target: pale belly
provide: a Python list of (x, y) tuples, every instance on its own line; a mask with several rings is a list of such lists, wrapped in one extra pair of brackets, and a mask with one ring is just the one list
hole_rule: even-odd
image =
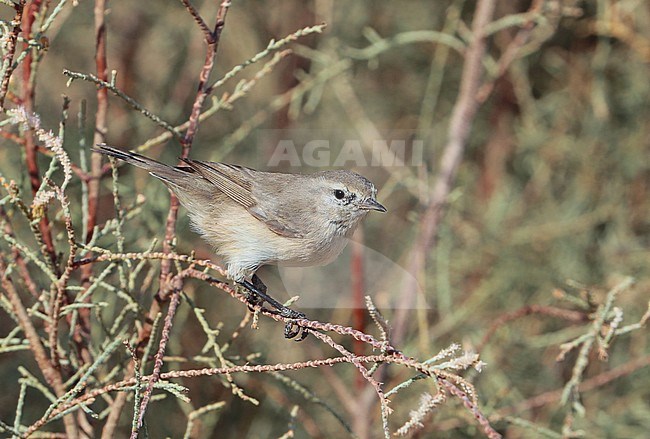
[(239, 214), (236, 210), (232, 215), (222, 216), (217, 219), (212, 218), (198, 217), (193, 218), (195, 226), (207, 241), (214, 246), (216, 253), (223, 258), (228, 268), (229, 277), (238, 280), (250, 277), (258, 267), (264, 265), (305, 266), (324, 265), (333, 261), (344, 249), (349, 239), (336, 233), (332, 230), (320, 230), (317, 236), (310, 236), (298, 238), (287, 237), (276, 234), (246, 212)]

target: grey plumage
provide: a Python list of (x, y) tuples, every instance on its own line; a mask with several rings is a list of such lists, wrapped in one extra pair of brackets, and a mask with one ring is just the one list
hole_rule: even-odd
[(371, 182), (359, 174), (343, 170), (318, 172), (313, 174), (294, 174), (263, 172), (240, 166), (221, 163), (184, 159), (185, 166), (169, 166), (139, 154), (102, 145), (95, 150), (146, 170), (165, 183), (187, 209), (194, 228), (215, 248), (216, 253), (224, 258), (230, 277), (237, 281), (250, 279), (259, 266), (266, 264), (297, 266), (321, 265), (329, 262), (340, 254), (352, 233), (369, 210), (386, 211), (376, 200), (376, 189)]

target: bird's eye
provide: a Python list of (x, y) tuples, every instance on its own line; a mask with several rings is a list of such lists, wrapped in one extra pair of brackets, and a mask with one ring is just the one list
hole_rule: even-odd
[(343, 190), (337, 189), (334, 192), (335, 199), (336, 198), (340, 200), (344, 198), (345, 194)]

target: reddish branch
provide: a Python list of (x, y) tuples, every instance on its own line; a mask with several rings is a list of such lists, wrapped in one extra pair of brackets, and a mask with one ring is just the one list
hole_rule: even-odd
[(19, 33), (20, 35), (24, 8), (27, 0), (21, 0), (13, 5), (16, 12), (12, 24), (13, 26), (8, 35), (6, 41), (5, 54), (2, 61), (2, 65), (6, 69), (0, 83), (0, 108), (4, 108), (4, 102), (8, 89), (10, 79), (13, 72), (13, 63), (16, 47), (16, 43)]
[(483, 61), (486, 51), (487, 42), (484, 32), (493, 15), (496, 0), (480, 0), (477, 5), (472, 25), (473, 38), (467, 50), (461, 79), (459, 95), (453, 109), (448, 132), (448, 140), (444, 150), (437, 179), (433, 188), (433, 192), (425, 212), (421, 219), (417, 236), (408, 269), (414, 275), (408, 278), (401, 292), (402, 306), (396, 313), (394, 326), (393, 339), (398, 344), (404, 337), (409, 319), (408, 315), (415, 302), (417, 287), (417, 278), (424, 270), (428, 252), (434, 246), (439, 225), (465, 149), (475, 115), (479, 107), (477, 96), (484, 70)]
[[(214, 31), (210, 31), (207, 26), (194, 7), (189, 1), (181, 0), (203, 32), (208, 45), (205, 58), (205, 62), (201, 70), (198, 89), (188, 121), (188, 127), (182, 140), (182, 147), (181, 158), (188, 158), (193, 141), (198, 128), (201, 109), (206, 98), (210, 91), (207, 82), (213, 68), (219, 41), (230, 3), (229, 1), (223, 1), (218, 11)], [(138, 353), (142, 353), (142, 348), (146, 345), (151, 335), (153, 319), (161, 310), (160, 303), (165, 300), (169, 289), (169, 281), (172, 261), (164, 258), (160, 266), (160, 288), (152, 303), (146, 321), (139, 333)], [(176, 233), (176, 221), (178, 217), (179, 202), (175, 196), (171, 195), (165, 230), (165, 239), (163, 243), (163, 253), (171, 253), (173, 240)]]
[[(212, 32), (190, 2), (186, 0), (181, 0), (203, 32), (207, 46), (204, 64), (199, 75), (199, 82), (197, 92), (188, 121), (188, 128), (181, 140), (182, 146), (181, 158), (188, 158), (194, 138), (198, 129), (201, 110), (210, 91), (208, 81), (215, 64), (216, 55), (227, 12), (230, 5), (230, 0), (223, 0), (217, 13), (215, 27)], [(168, 253), (172, 251), (171, 244), (175, 235), (175, 226), (178, 214), (179, 202), (175, 196), (171, 195), (170, 208), (167, 217), (165, 239), (163, 243), (163, 252)], [(164, 286), (169, 276), (171, 261), (163, 261), (161, 268), (160, 282), (161, 288), (161, 299), (166, 295)]]
[(187, 158), (195, 135), (198, 129), (201, 110), (210, 91), (208, 83), (209, 77), (213, 69), (219, 44), (221, 33), (225, 24), (226, 15), (230, 5), (230, 0), (223, 0), (217, 13), (216, 21), (214, 30), (210, 31), (208, 27), (198, 14), (188, 0), (181, 0), (200, 27), (204, 35), (207, 46), (205, 61), (199, 76), (199, 80), (198, 89), (189, 119), (189, 126), (182, 141), (182, 157)]
[[(105, 14), (106, 0), (96, 0), (94, 9), (95, 29), (95, 59), (97, 78), (103, 81), (107, 81), (106, 34)], [(93, 230), (97, 222), (97, 216), (100, 180), (102, 169), (101, 154), (92, 151), (91, 156), (91, 177), (88, 183), (88, 219), (86, 231), (87, 243), (92, 239)], [(97, 88), (97, 108), (95, 118), (95, 127), (93, 139), (93, 145), (105, 143), (107, 128), (108, 91), (102, 87)]]
[(457, 386), (448, 380), (440, 377), (437, 382), (453, 395), (462, 400), (464, 406), (473, 414), (475, 418), (483, 428), (483, 430), (487, 437), (491, 439), (499, 439), (503, 436), (493, 429), (488, 420), (475, 403), (466, 393)]
[[(181, 378), (189, 378), (240, 373), (262, 373), (298, 370), (309, 368), (319, 368), (354, 362), (360, 364), (388, 363), (401, 365), (431, 376), (436, 376), (437, 371), (427, 365), (399, 355), (385, 355), (347, 356), (343, 356), (292, 363), (286, 363), (257, 365), (249, 364), (227, 367), (197, 369), (172, 371), (160, 374), (160, 380), (167, 380)], [(88, 404), (103, 394), (120, 390), (136, 385), (136, 378), (130, 378), (119, 382), (107, 385), (101, 388), (90, 390), (83, 395), (62, 404), (50, 413), (47, 418), (40, 419), (26, 430), (24, 437), (28, 437), (43, 426), (51, 419), (70, 409), (83, 403)], [(140, 377), (141, 383), (147, 383), (151, 380), (152, 375)], [(457, 395), (461, 397), (464, 395), (469, 400), (459, 388)], [(477, 410), (475, 406), (470, 410)]]
[[(181, 158), (188, 158), (193, 140), (198, 128), (201, 109), (210, 90), (207, 82), (214, 65), (220, 37), (225, 21), (230, 2), (223, 0), (217, 13), (214, 31), (210, 31), (204, 21), (190, 2), (185, 0), (181, 0), (200, 27), (203, 33), (208, 46), (204, 63), (200, 73), (198, 89), (188, 122), (188, 128), (182, 140), (182, 149)], [(160, 301), (165, 300), (168, 289), (168, 282), (170, 278), (171, 260), (163, 260), (161, 264), (160, 283), (160, 290), (151, 306), (148, 316), (148, 323), (141, 329), (139, 347), (143, 346), (150, 337), (152, 320), (160, 311)], [(179, 203), (175, 196), (171, 195), (170, 200), (170, 208), (167, 216), (165, 238), (163, 244), (163, 253), (171, 253), (173, 240), (175, 236), (175, 227), (178, 215)]]
[[(193, 141), (198, 128), (201, 110), (209, 93), (208, 80), (214, 65), (221, 33), (224, 25), (227, 12), (231, 1), (223, 0), (217, 13), (215, 28), (212, 32), (190, 2), (186, 0), (181, 0), (197, 23), (203, 32), (207, 45), (205, 60), (199, 76), (199, 82), (197, 92), (188, 121), (188, 128), (181, 140), (182, 146), (181, 158), (188, 158)], [(175, 226), (178, 214), (179, 202), (175, 196), (171, 194), (170, 208), (167, 217), (165, 239), (163, 243), (163, 250), (166, 254), (172, 251), (171, 244), (175, 235)], [(168, 279), (172, 261), (163, 261), (161, 268), (160, 283), (161, 287), (160, 298), (164, 298), (166, 294), (164, 286)]]
[[(22, 34), (25, 41), (25, 45), (24, 50), (28, 52), (22, 64), (22, 104), (28, 113), (34, 113), (34, 84), (32, 80), (33, 75), (32, 64), (33, 60), (32, 51), (27, 42), (31, 39), (32, 26), (41, 6), (41, 0), (34, 0), (25, 5), (26, 11), (22, 17)], [(32, 130), (28, 129), (24, 134), (25, 146), (26, 165), (32, 190), (32, 194), (36, 194), (41, 184), (40, 174), (37, 162), (37, 147)], [(44, 249), (44, 253), (47, 254), (50, 261), (50, 265), (56, 270), (56, 262), (57, 256), (52, 237), (50, 224), (47, 216), (45, 213), (39, 222), (39, 228), (43, 243)]]
[[(84, 182), (87, 186), (88, 194), (86, 238), (88, 243), (92, 238), (93, 231), (97, 223), (97, 216), (100, 187), (100, 179), (102, 175), (102, 159), (100, 154), (93, 152), (90, 159), (90, 174)], [(97, 77), (102, 80), (107, 80), (106, 39), (106, 31), (105, 16), (106, 0), (96, 0), (94, 8), (95, 32), (95, 61), (97, 72)], [(83, 362), (88, 364), (92, 362), (92, 357), (87, 347), (87, 343), (90, 336), (90, 316), (91, 312), (89, 308), (82, 308), (78, 310), (79, 322), (72, 330), (73, 334), (73, 339), (79, 350)], [(107, 130), (108, 97), (106, 89), (100, 87), (97, 91), (97, 107), (95, 115), (95, 126), (93, 138), (93, 144), (104, 143)], [(91, 267), (83, 267), (81, 275), (83, 285), (88, 287), (90, 278), (92, 274)]]
[[(366, 321), (365, 292), (364, 252), (363, 247), (359, 242), (353, 240), (351, 250), (351, 266), (352, 292), (353, 303), (352, 308), (353, 318), (352, 327), (362, 332), (365, 332)], [(363, 346), (360, 342), (356, 342), (354, 348), (355, 354), (360, 354)], [(361, 388), (363, 383), (362, 381), (357, 381), (357, 389)], [(363, 241), (362, 231), (358, 231), (362, 234), (358, 237)]]
[[(210, 91), (208, 83), (209, 77), (215, 65), (216, 54), (230, 1), (223, 0), (217, 13), (214, 30), (210, 30), (205, 22), (191, 3), (186, 0), (181, 0), (190, 14), (198, 24), (202, 31), (207, 44), (206, 54), (204, 64), (199, 75), (199, 82), (197, 92), (188, 121), (188, 128), (181, 140), (182, 147), (181, 158), (188, 158), (194, 138), (198, 129), (200, 112)], [(176, 291), (169, 308), (165, 324), (168, 333), (171, 328), (171, 319), (174, 313), (182, 283), (182, 278), (177, 279), (179, 284), (170, 288), (172, 259), (162, 259), (159, 281), (159, 291), (155, 296), (146, 318), (145, 323), (139, 332), (137, 352), (141, 353), (151, 336), (153, 320), (161, 311), (161, 303), (167, 299), (168, 292), (172, 290)], [(163, 253), (171, 253), (179, 207), (178, 199), (172, 194), (170, 198), (170, 207), (166, 221), (165, 236), (163, 243)], [(148, 398), (155, 383), (155, 377), (153, 382), (148, 386), (141, 404), (138, 424), (132, 433), (137, 436), (137, 431), (141, 425), (148, 402)], [(157, 360), (156, 365), (158, 372), (162, 366), (162, 357), (166, 343), (162, 341), (159, 347), (160, 361)]]

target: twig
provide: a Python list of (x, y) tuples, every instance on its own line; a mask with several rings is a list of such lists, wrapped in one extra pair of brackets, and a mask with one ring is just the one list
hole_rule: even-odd
[(233, 68), (208, 88), (208, 93), (212, 92), (245, 68), (255, 63), (274, 51), (278, 50), (289, 43), (297, 40), (298, 38), (309, 35), (313, 33), (321, 33), (327, 24), (323, 24), (302, 28), (277, 41), (270, 41), (266, 49), (258, 53), (251, 58)]
[[(189, 124), (184, 136), (181, 140), (182, 147), (181, 160), (188, 157), (199, 124), (201, 111), (205, 100), (209, 92), (208, 87), (209, 76), (214, 66), (217, 51), (227, 12), (230, 5), (230, 0), (223, 0), (218, 10), (214, 30), (205, 36), (208, 44), (204, 64), (200, 73), (198, 89), (192, 109), (188, 120)], [(166, 222), (165, 237), (163, 244), (163, 253), (170, 253), (172, 249), (172, 244), (175, 234), (175, 225), (177, 220), (179, 205), (177, 197), (172, 194), (170, 198), (170, 206)], [(165, 300), (169, 289), (167, 282), (170, 275), (171, 260), (162, 260), (159, 280), (160, 289), (151, 306), (149, 313), (150, 318), (161, 311), (159, 301)], [(150, 336), (151, 326), (145, 324), (140, 332), (140, 340), (145, 340)], [(188, 2), (186, 6), (191, 6), (188, 10), (197, 21), (198, 13)], [(206, 33), (207, 27), (201, 18), (203, 32)]]
[(114, 84), (101, 79), (92, 74), (85, 74), (64, 69), (63, 74), (73, 79), (79, 79), (97, 84), (100, 88), (104, 88), (112, 92), (116, 96), (122, 99), (129, 105), (159, 126), (169, 132), (172, 136), (181, 139), (181, 134), (177, 129), (167, 122), (162, 119), (158, 116), (147, 109), (142, 105), (116, 87)]
[(163, 363), (163, 358), (171, 330), (174, 316), (179, 303), (182, 286), (183, 273), (178, 273), (171, 282), (173, 286), (172, 294), (164, 324), (158, 350), (155, 357), (154, 367), (151, 378), (148, 382), (147, 386), (143, 393), (138, 413), (138, 418), (136, 426), (131, 433), (131, 439), (137, 439), (138, 435), (138, 429), (142, 426), (146, 409), (150, 399), (153, 388), (160, 378), (160, 373)]
[(438, 378), (438, 383), (444, 387), (448, 392), (462, 400), (463, 404), (474, 416), (482, 427), (486, 435), (491, 439), (499, 439), (503, 437), (492, 428), (487, 417), (483, 414), (475, 403), (466, 393), (454, 384), (443, 378)]
[(374, 389), (376, 394), (379, 399), (381, 408), (382, 428), (384, 435), (386, 439), (390, 439), (390, 433), (388, 427), (388, 417), (392, 411), (389, 405), (389, 401), (381, 387), (381, 383), (374, 379), (369, 371), (359, 359), (359, 356), (353, 354), (341, 345), (335, 342), (329, 335), (316, 331), (312, 331), (313, 335), (341, 353), (357, 368), (363, 377)]
[[(106, 39), (106, 29), (105, 16), (106, 0), (96, 0), (94, 8), (95, 36), (95, 62), (97, 73), (97, 78), (102, 81), (107, 81)], [(101, 176), (102, 162), (101, 154), (92, 151), (91, 156), (90, 170), (91, 178), (87, 183), (88, 191), (88, 204), (87, 208), (88, 214), (86, 229), (87, 242), (91, 241), (94, 228), (96, 223), (100, 185), (99, 177)], [(107, 89), (100, 87), (96, 91), (97, 103), (97, 108), (95, 116), (95, 126), (93, 140), (93, 145), (104, 143), (106, 139), (107, 125), (108, 100)], [(88, 278), (90, 274), (89, 272), (83, 272), (84, 277)]]
[[(631, 286), (634, 282), (634, 278), (627, 278), (621, 282), (609, 291), (605, 303), (599, 307), (596, 317), (593, 322), (591, 329), (586, 335), (587, 337), (580, 343), (568, 343), (569, 346), (581, 346), (572, 371), (572, 376), (565, 386), (561, 399), (562, 403), (572, 402), (572, 406), (580, 404), (578, 395), (579, 385), (582, 380), (584, 371), (589, 363), (588, 355), (602, 330), (613, 304), (615, 298), (618, 294)], [(563, 349), (562, 354), (566, 353), (568, 349)]]
[(186, 8), (190, 14), (199, 26), (203, 33), (206, 41), (209, 44), (214, 37), (212, 32), (198, 12), (194, 6), (187, 0), (180, 0), (181, 2)]
[[(202, 107), (209, 92), (208, 82), (210, 74), (215, 64), (216, 53), (219, 44), (221, 33), (225, 24), (226, 15), (230, 4), (230, 0), (223, 0), (217, 13), (214, 31), (208, 32), (207, 25), (200, 19), (201, 28), (204, 32), (208, 46), (206, 50), (205, 60), (199, 76), (198, 90), (188, 119), (189, 125), (181, 141), (182, 147), (181, 160), (187, 158), (197, 131)], [(177, 220), (179, 205), (178, 198), (171, 194), (170, 205), (166, 222), (165, 238), (163, 242), (163, 252), (168, 253), (172, 251), (171, 244), (175, 235), (175, 225)], [(163, 261), (159, 278), (161, 287), (160, 298), (164, 300), (166, 293), (162, 288), (168, 278), (170, 270), (170, 261)], [(198, 14), (188, 1), (186, 5), (191, 15), (197, 20)]]
[[(335, 332), (344, 335), (348, 335), (377, 349), (405, 357), (386, 340), (380, 341), (369, 335), (349, 327), (306, 319), (293, 319), (287, 318), (258, 307), (262, 314), (266, 315), (277, 321), (286, 323), (293, 322), (300, 326), (312, 329)], [(113, 261), (123, 259), (159, 259), (173, 261), (190, 262), (194, 265), (208, 267), (225, 276), (225, 269), (207, 260), (195, 260), (186, 255), (170, 254), (159, 252), (151, 253), (133, 253), (117, 254), (109, 253), (95, 257), (77, 261), (74, 265), (81, 265), (104, 261)], [(187, 269), (186, 276), (196, 278), (207, 282), (221, 289), (243, 303), (248, 304), (247, 299), (228, 284), (212, 277), (208, 274), (194, 269)]]
[(61, 308), (66, 299), (66, 291), (67, 285), (74, 268), (73, 264), (77, 251), (77, 247), (75, 243), (75, 237), (70, 210), (69, 201), (60, 188), (56, 187), (57, 197), (61, 203), (64, 214), (64, 218), (68, 239), (69, 249), (69, 253), (66, 265), (63, 274), (56, 284), (52, 286), (56, 289), (56, 294), (51, 305), (51, 325), (49, 329), (50, 356), (53, 366), (58, 369), (59, 367), (58, 342), (58, 321), (60, 317)]
[[(209, 77), (215, 64), (216, 54), (219, 45), (221, 33), (225, 24), (226, 15), (231, 3), (230, 0), (223, 0), (217, 13), (214, 31), (210, 32), (205, 23), (201, 20), (202, 26), (208, 46), (206, 52), (205, 61), (199, 76), (199, 82), (198, 89), (189, 119), (190, 124), (182, 141), (183, 146), (182, 157), (187, 158), (195, 135), (198, 129), (200, 113), (206, 98), (209, 94), (210, 88), (208, 84)], [(193, 7), (188, 9), (195, 19), (200, 18)], [(181, 0), (185, 4), (192, 6), (189, 2)]]
[[(439, 377), (438, 380), (446, 380), (445, 387), (449, 389), (451, 393), (461, 398), (466, 406), (474, 413), (478, 410), (473, 401), (466, 393), (451, 382), (447, 380), (448, 374), (443, 373), (432, 366), (398, 355), (383, 355), (351, 356), (346, 355), (322, 359), (310, 360), (300, 362), (257, 365), (248, 364), (225, 367), (170, 371), (159, 375), (159, 380), (165, 380), (181, 378), (190, 378), (239, 373), (265, 373), (327, 367), (344, 363), (371, 364), (381, 362), (401, 365), (427, 375)], [(99, 396), (113, 391), (135, 390), (131, 387), (137, 384), (137, 380), (133, 377), (118, 382), (106, 385), (101, 388), (89, 390), (84, 394), (72, 400), (62, 404), (52, 411), (47, 418), (40, 419), (26, 430), (24, 436), (28, 437), (52, 419), (76, 406), (93, 400)], [(147, 383), (153, 379), (153, 375), (141, 376), (141, 383)], [(452, 393), (451, 388), (455, 389)]]
[[(300, 29), (293, 33), (278, 41), (269, 43), (266, 49), (232, 69), (208, 88), (208, 92), (211, 93), (246, 67), (253, 64), (273, 51), (278, 50), (290, 42), (294, 41), (300, 37), (314, 33), (320, 33), (324, 29), (325, 25), (318, 25)], [(157, 136), (148, 140), (136, 148), (137, 151), (142, 152), (153, 146), (168, 141), (171, 137), (170, 132), (165, 132)], [(223, 104), (213, 97), (213, 103), (211, 107), (201, 113), (199, 117), (199, 123), (215, 114), (219, 110), (223, 108)], [(179, 132), (187, 130), (190, 125), (190, 121), (187, 121), (175, 127)], [(284, 102), (296, 90), (295, 88), (285, 93), (279, 101)], [(274, 106), (274, 110), (283, 107), (287, 103), (283, 103), (278, 106)], [(233, 146), (226, 143), (227, 149)], [(253, 118), (258, 118), (258, 116), (253, 116)], [(302, 90), (301, 94), (305, 93)]]

